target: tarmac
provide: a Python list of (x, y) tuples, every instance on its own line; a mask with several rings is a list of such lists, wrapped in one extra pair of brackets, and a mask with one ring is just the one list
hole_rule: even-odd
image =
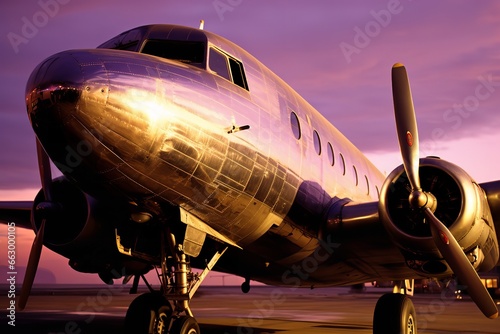
[[(254, 286), (248, 294), (243, 294), (239, 287), (201, 287), (191, 303), (191, 307), (200, 327), (202, 334), (320, 334), (372, 333), (372, 323), (373, 311), (378, 298), (384, 293), (390, 291), (386, 288), (369, 288), (363, 293), (354, 293), (348, 288), (294, 289), (276, 287)], [(71, 286), (35, 287), (24, 311), (16, 311), (14, 326), (7, 310), (10, 301), (5, 293), (0, 296), (0, 333), (27, 333), (80, 334), (121, 333), (123, 329), (123, 321), (129, 304), (137, 296), (128, 294), (128, 287), (115, 286)], [(419, 333), (433, 334), (456, 333), (478, 334), (483, 333), (500, 333), (500, 319), (491, 320), (484, 317), (467, 295), (462, 299), (456, 299), (453, 294), (438, 293), (436, 294), (417, 294), (413, 298), (417, 314)]]

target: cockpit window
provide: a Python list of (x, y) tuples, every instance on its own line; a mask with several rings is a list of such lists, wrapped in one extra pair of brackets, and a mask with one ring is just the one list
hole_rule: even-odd
[(209, 63), (209, 65), (210, 69), (220, 76), (228, 80), (231, 80), (230, 77), (229, 69), (226, 56), (213, 48), (210, 48)]
[(240, 86), (248, 90), (246, 79), (244, 72), (242, 63), (232, 58), (229, 58), (229, 62), (233, 81), (235, 84)]
[(132, 51), (136, 51), (138, 46), (139, 41), (142, 39), (143, 31), (142, 29), (134, 29), (127, 32), (121, 34), (98, 46), (98, 48), (115, 49)]
[(248, 90), (248, 85), (246, 79), (245, 74), (242, 63), (236, 59), (223, 52), (222, 52), (212, 47), (211, 46), (209, 56), (209, 68), (218, 75), (222, 77), (247, 90)]
[(178, 41), (168, 40), (148, 40), (140, 52), (168, 59), (175, 60), (200, 67), (202, 66), (204, 61), (205, 48), (203, 42)]

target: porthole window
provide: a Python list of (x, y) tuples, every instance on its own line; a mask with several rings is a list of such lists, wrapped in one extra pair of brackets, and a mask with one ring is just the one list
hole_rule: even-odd
[(315, 130), (313, 130), (313, 135), (314, 147), (317, 154), (320, 155), (321, 153), (321, 141), (318, 132)]
[(331, 143), (328, 142), (327, 145), (327, 151), (329, 162), (331, 166), (334, 166), (335, 162), (333, 147), (332, 147)]
[(297, 115), (292, 111), (290, 115), (291, 128), (294, 135), (296, 139), (300, 139), (301, 137), (301, 132), (300, 123)]
[(370, 186), (368, 177), (365, 175), (365, 178), (367, 190), (367, 195), (371, 194), (370, 193)]
[(346, 174), (345, 161), (343, 156), (341, 152), (339, 155), (340, 156), (341, 164), (342, 175), (345, 175)]
[(353, 164), (353, 168), (354, 180), (355, 184), (357, 187), (359, 182), (358, 178), (358, 175), (356, 167)]

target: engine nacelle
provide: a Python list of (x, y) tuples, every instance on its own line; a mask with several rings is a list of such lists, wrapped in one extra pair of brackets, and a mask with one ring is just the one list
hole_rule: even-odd
[[(42, 189), (35, 198), (32, 213), (32, 223), (37, 234), (42, 222), (45, 218), (44, 245), (54, 251), (70, 259), (97, 259), (102, 258), (102, 254), (110, 253), (110, 249), (114, 244), (114, 228), (108, 219), (110, 208), (87, 195), (62, 176), (53, 180), (51, 187), (52, 202), (56, 203), (58, 209), (48, 214), (36, 208), (45, 199)], [(115, 215), (117, 210), (113, 210)]]
[[(106, 283), (125, 275), (144, 274), (152, 268), (148, 263), (125, 257), (117, 251), (115, 228), (130, 225), (130, 204), (125, 200), (113, 199), (97, 200), (81, 191), (64, 177), (60, 177), (53, 180), (51, 184), (51, 202), (55, 204), (51, 212), (43, 212), (43, 206), (38, 205), (46, 201), (42, 189), (35, 198), (32, 213), (32, 225), (37, 234), (44, 218), (45, 220), (44, 245), (55, 252), (69, 259), (69, 266), (78, 271), (88, 273), (97, 273)], [(135, 236), (133, 230), (130, 235)]]
[[(422, 190), (433, 194), (437, 200), (437, 207), (434, 214), (449, 229), (478, 271), (487, 271), (494, 267), (498, 261), (499, 251), (492, 217), (484, 191), (467, 173), (457, 166), (446, 161), (435, 158), (420, 159), (419, 171)], [(403, 166), (399, 166), (388, 176), (381, 190), (379, 206), (379, 216), (392, 240), (401, 250), (406, 260), (407, 265), (418, 272), (428, 275), (450, 274), (451, 270), (443, 259), (432, 238), (430, 227), (426, 221), (422, 212), (411, 208), (408, 200), (411, 188)]]

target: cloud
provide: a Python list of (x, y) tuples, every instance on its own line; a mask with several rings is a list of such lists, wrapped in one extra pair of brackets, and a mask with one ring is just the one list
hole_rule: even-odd
[[(231, 9), (220, 15), (212, 1), (154, 1), (137, 5), (112, 0), (104, 2), (92, 0), (87, 2), (72, 1), (60, 6), (57, 14), (50, 18), (26, 44), (19, 45), (19, 53), (15, 53), (7, 38), (2, 39), (0, 47), (3, 56), (0, 98), (3, 106), (0, 116), (0, 141), (9, 145), (0, 145), (0, 189), (38, 186), (34, 140), (26, 115), (24, 103), (24, 87), (31, 70), (48, 55), (65, 49), (93, 47), (126, 29), (149, 23), (175, 23), (197, 27), (199, 19), (206, 19), (205, 28), (236, 42), (253, 54), (294, 88), (364, 151), (392, 151), (397, 148), (394, 132), (390, 76), (390, 68), (395, 61), (402, 61), (408, 66), (422, 138), (432, 141), (436, 128), (445, 128), (447, 135), (439, 139), (446, 142), (460, 136), (472, 136), (479, 132), (491, 132), (497, 129), (500, 119), (497, 108), (500, 104), (500, 93), (496, 91), (487, 99), (480, 101), (480, 106), (458, 126), (443, 119), (443, 114), (456, 103), (461, 103), (475, 91), (479, 77), (491, 74), (500, 82), (500, 45), (494, 32), (498, 30), (500, 20), (495, 19), (499, 5), (494, 2), (463, 2), (459, 5), (451, 1), (433, 3), (401, 0), (401, 12), (392, 16), (389, 24), (381, 29), (358, 54), (353, 54), (351, 63), (347, 63), (339, 45), (341, 42), (354, 43), (355, 28), (365, 29), (367, 23), (376, 21), (374, 14), (387, 9), (390, 1), (368, 1), (341, 2), (319, 1), (306, 2), (274, 1), (250, 1), (233, 2)], [(4, 37), (10, 32), (21, 33), (25, 16), (29, 21), (42, 9), (37, 2), (13, 2), (1, 15), (0, 32)]]
[[(71, 0), (64, 6), (19, 47), (17, 54), (7, 36), (11, 32), (22, 35), (23, 24), (42, 10), (38, 1), (10, 1), (0, 14), (0, 52), (2, 56), (0, 90), (0, 197), (4, 200), (22, 195), (28, 198), (40, 185), (37, 168), (34, 137), (26, 113), (24, 98), (25, 83), (33, 68), (49, 55), (70, 48), (92, 48), (125, 30), (148, 23), (172, 23), (197, 27), (200, 19), (205, 19), (205, 29), (221, 35), (244, 47), (292, 86), (385, 171), (390, 172), (400, 161), (394, 123), (390, 76), (391, 65), (399, 61), (405, 63), (409, 72), (425, 154), (437, 154), (463, 165), (479, 180), (495, 179), (499, 162), (496, 146), (500, 139), (496, 136), (500, 123), (500, 89), (496, 89), (458, 125), (457, 121), (443, 116), (456, 103), (463, 103), (470, 96), (475, 96), (479, 77), (491, 74), (496, 82), (500, 82), (500, 46), (497, 33), (500, 29), (500, 3), (493, 1), (400, 1), (403, 11), (391, 17), (390, 25), (381, 28), (358, 53), (352, 55), (352, 61), (348, 63), (339, 45), (343, 42), (354, 44), (355, 28), (365, 29), (366, 24), (375, 20), (372, 13), (387, 9), (389, 1), (329, 1), (250, 0), (234, 1), (231, 9), (221, 13), (216, 10), (213, 0), (159, 0), (137, 2), (82, 0)], [(90, 278), (70, 271), (66, 260), (44, 249), (41, 266), (70, 282), (86, 281)], [(27, 241), (34, 233), (26, 230), (20, 240)], [(27, 263), (27, 254), (20, 253), (22, 263)], [(27, 253), (31, 242), (26, 242)], [(92, 282), (99, 282), (93, 275)]]

